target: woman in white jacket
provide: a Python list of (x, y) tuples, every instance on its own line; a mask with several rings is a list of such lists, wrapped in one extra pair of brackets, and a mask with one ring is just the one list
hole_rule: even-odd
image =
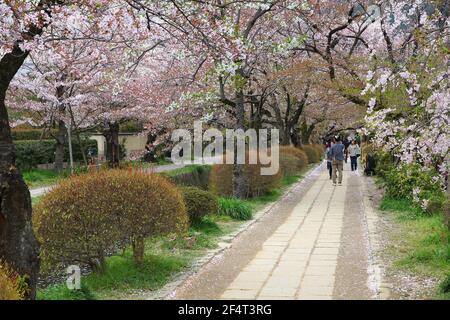
[(357, 159), (361, 154), (361, 150), (359, 146), (354, 139), (351, 144), (348, 148), (348, 152), (351, 160), (351, 169), (352, 171), (356, 171), (357, 169)]

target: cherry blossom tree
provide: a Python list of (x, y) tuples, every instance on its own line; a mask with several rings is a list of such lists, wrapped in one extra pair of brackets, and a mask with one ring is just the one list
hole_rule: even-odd
[[(448, 2), (446, 11), (436, 2), (415, 1), (414, 3), (396, 2), (381, 16), (378, 24), (373, 26), (372, 32), (382, 33), (386, 50), (376, 56), (366, 77), (367, 85), (362, 94), (370, 99), (366, 120), (367, 124), (365, 132), (373, 136), (373, 142), (383, 150), (393, 153), (403, 163), (421, 163), (423, 170), (436, 169), (441, 173), (436, 182), (445, 187), (444, 181), (446, 177), (448, 182), (450, 129), (449, 114), (449, 76), (448, 43), (449, 39)], [(425, 208), (428, 200), (415, 197)], [(393, 15), (395, 19), (387, 19)], [(421, 190), (415, 190), (418, 195)]]
[(32, 232), (31, 219), (31, 201), (28, 189), (24, 182), (20, 172), (15, 165), (15, 152), (11, 136), (9, 119), (5, 101), (10, 84), (32, 51), (41, 50), (45, 43), (73, 39), (93, 38), (99, 41), (113, 41), (121, 30), (128, 36), (138, 34), (143, 30), (147, 31), (146, 24), (136, 12), (130, 11), (128, 6), (119, 1), (94, 0), (70, 1), (54, 1), (50, 0), (30, 1), (7, 0), (0, 2), (0, 188), (0, 257), (16, 268), (19, 273), (26, 279), (30, 289), (27, 297), (34, 298), (39, 267), (38, 252), (38, 244)]
[[(166, 29), (184, 46), (186, 50), (199, 58), (199, 70), (204, 66), (213, 66), (208, 75), (208, 80), (216, 83), (215, 95), (220, 102), (231, 109), (231, 114), (235, 120), (234, 129), (245, 129), (246, 102), (246, 95), (251, 91), (251, 80), (259, 67), (263, 66), (267, 59), (280, 54), (276, 49), (283, 37), (279, 35), (288, 12), (304, 9), (305, 1), (255, 1), (237, 2), (215, 1), (171, 1), (163, 5), (155, 5), (152, 1), (136, 0), (129, 1), (130, 5), (139, 10), (143, 10), (153, 17), (157, 16)], [(235, 196), (240, 197), (244, 196), (245, 184), (242, 165), (235, 165), (233, 172), (233, 187)]]

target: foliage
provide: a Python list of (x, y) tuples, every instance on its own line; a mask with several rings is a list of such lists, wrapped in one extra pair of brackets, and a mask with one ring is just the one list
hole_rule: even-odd
[(387, 211), (394, 215), (396, 223), (395, 233), (392, 233), (389, 239), (387, 250), (393, 255), (394, 261), (394, 267), (422, 274), (439, 278), (444, 278), (450, 271), (450, 232), (444, 224), (442, 214), (438, 215), (428, 216), (422, 214), (421, 210), (414, 205), (411, 200), (384, 197), (381, 205), (381, 209), (386, 212)]
[(309, 162), (307, 154), (302, 150), (298, 148), (296, 148), (292, 146), (280, 146), (280, 155), (285, 154), (289, 154), (294, 156), (298, 158), (299, 160), (300, 165), (302, 168), (306, 168)]
[(303, 167), (300, 159), (295, 156), (290, 154), (288, 154), (280, 153), (279, 162), (280, 160), (280, 168), (282, 171), (284, 177), (289, 176), (293, 176), (297, 174), (306, 167)]
[(130, 289), (154, 290), (159, 288), (168, 281), (173, 274), (180, 271), (187, 266), (187, 261), (186, 257), (178, 256), (173, 256), (168, 250), (162, 254), (157, 254), (147, 251), (142, 263), (140, 264), (135, 264), (130, 250), (127, 250), (125, 254), (106, 258), (105, 269), (103, 273), (92, 273), (82, 278), (81, 285), (81, 290), (68, 290), (66, 284), (55, 285), (39, 291), (37, 296), (38, 300), (90, 300), (110, 298), (120, 298), (122, 294), (127, 294)]
[(189, 165), (182, 168), (177, 169), (161, 173), (162, 175), (170, 177), (170, 180), (174, 182), (175, 184), (183, 186), (192, 186), (200, 188), (206, 190), (208, 189), (208, 183), (211, 167), (212, 166), (206, 165)]
[[(278, 187), (280, 184), (282, 177), (281, 169), (276, 175), (261, 175), (261, 168), (264, 167), (260, 164), (245, 164), (243, 167), (244, 175), (246, 183), (245, 197), (248, 198), (259, 196), (264, 194)], [(229, 197), (233, 195), (233, 165), (219, 164), (212, 167), (209, 180), (209, 185), (210, 189), (214, 194), (222, 196)]]
[(246, 202), (242, 200), (234, 198), (224, 198), (220, 197), (219, 200), (219, 214), (222, 215), (229, 216), (234, 219), (239, 220), (250, 220), (252, 217), (252, 206)]
[(33, 218), (36, 233), (41, 243), (41, 257), (46, 264), (61, 263), (65, 264), (75, 262), (85, 263), (95, 268), (102, 268), (105, 256), (114, 252), (135, 240), (139, 240), (146, 236), (181, 232), (185, 230), (187, 222), (187, 213), (180, 192), (169, 182), (164, 178), (160, 176), (122, 170), (109, 170), (75, 176), (63, 181), (43, 197), (37, 204)]
[(23, 299), (25, 292), (24, 287), (20, 280), (20, 275), (18, 274), (10, 267), (7, 264), (0, 261), (0, 300), (19, 300)]
[(23, 170), (29, 170), (35, 167), (40, 164), (50, 163), (54, 161), (55, 146), (55, 142), (52, 140), (46, 140), (38, 141), (30, 140), (28, 141), (15, 141), (16, 153), (17, 156), (16, 161), (18, 167)]
[(325, 150), (324, 146), (323, 146), (319, 144), (312, 144), (312, 148), (313, 147), (317, 150), (319, 157), (319, 162), (324, 156)]
[(321, 156), (322, 156), (317, 149), (311, 145), (303, 145), (301, 149), (305, 152), (308, 158), (308, 162), (311, 164), (312, 163), (316, 163), (320, 162)]
[[(36, 167), (40, 164), (54, 163), (56, 144), (55, 140), (22, 140), (20, 141), (15, 141), (16, 153), (17, 158), (16, 161), (18, 167), (22, 170), (29, 170)], [(74, 161), (83, 161), (82, 149), (78, 142), (74, 141), (72, 143)], [(84, 146), (86, 149), (90, 147), (96, 148), (97, 146), (96, 141), (90, 140), (84, 142)], [(69, 153), (68, 146), (65, 146), (65, 161), (69, 161)]]
[(195, 220), (201, 220), (204, 216), (212, 214), (216, 214), (218, 210), (218, 200), (216, 196), (207, 191), (192, 186), (190, 187), (182, 187), (181, 190), (182, 191), (184, 200), (191, 222)]
[(445, 195), (443, 191), (443, 183), (439, 175), (434, 170), (425, 168), (418, 164), (402, 164), (396, 167), (391, 167), (391, 169), (384, 174), (383, 179), (387, 196), (399, 199), (409, 199), (422, 208), (426, 213), (437, 213), (442, 211)]
[(34, 188), (42, 186), (50, 185), (56, 183), (62, 175), (54, 170), (40, 169), (35, 168), (22, 172), (25, 181), (28, 186)]
[(445, 294), (449, 294), (450, 292), (450, 275), (449, 273), (441, 283), (440, 285), (440, 289), (441, 293)]
[[(44, 132), (43, 129), (18, 128), (14, 128), (11, 132), (11, 133), (13, 140), (40, 140), (43, 138), (49, 138), (49, 135), (43, 135)], [(55, 130), (54, 132), (53, 130), (53, 134), (56, 134)]]

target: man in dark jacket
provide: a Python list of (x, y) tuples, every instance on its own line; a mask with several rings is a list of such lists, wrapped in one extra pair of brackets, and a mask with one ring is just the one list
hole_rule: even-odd
[(336, 183), (338, 172), (339, 174), (339, 185), (342, 185), (343, 175), (343, 166), (345, 155), (344, 156), (345, 147), (343, 143), (342, 142), (341, 138), (337, 137), (337, 143), (332, 146), (331, 149), (332, 167), (333, 185), (336, 185)]

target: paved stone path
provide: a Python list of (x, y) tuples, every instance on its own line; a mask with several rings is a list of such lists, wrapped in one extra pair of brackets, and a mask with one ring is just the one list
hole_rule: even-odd
[(173, 293), (171, 299), (293, 299), (368, 299), (377, 298), (377, 286), (370, 274), (371, 265), (371, 253), (363, 190), (364, 178), (356, 172), (351, 172), (349, 164), (344, 169), (343, 186), (333, 186), (323, 165), (313, 176), (294, 188), (286, 198), (281, 200), (264, 219), (233, 241), (231, 248), (224, 254), (206, 266)]
[(326, 299), (332, 298), (343, 222), (345, 194), (347, 187), (347, 174), (341, 186), (333, 187), (328, 178), (327, 173), (323, 172), (293, 211), (289, 217), (274, 233), (271, 237), (264, 242), (262, 249), (230, 285), (224, 293), (221, 298), (266, 299), (309, 299), (313, 298)]

